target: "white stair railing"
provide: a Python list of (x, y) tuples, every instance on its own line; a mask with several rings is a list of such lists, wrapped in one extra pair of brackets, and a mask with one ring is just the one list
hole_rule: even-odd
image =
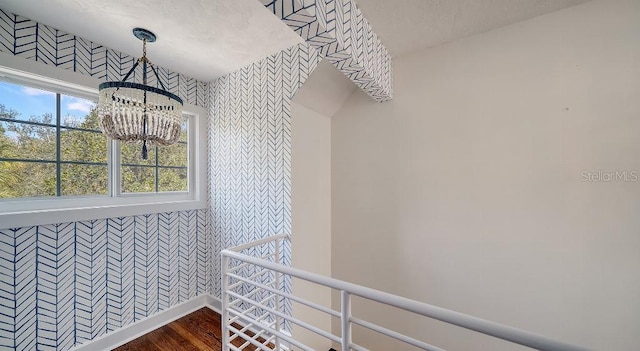
[[(281, 253), (285, 244), (289, 244), (289, 236), (284, 233), (222, 251), (222, 320), (223, 350), (280, 350), (291, 349), (312, 351), (313, 349), (292, 337), (285, 326), (293, 324), (313, 332), (341, 346), (342, 350), (368, 351), (368, 349), (353, 342), (350, 330), (354, 324), (398, 340), (424, 350), (439, 351), (443, 349), (354, 316), (351, 312), (351, 297), (356, 296), (407, 311), (538, 350), (559, 351), (585, 351), (589, 349), (568, 344), (522, 330), (369, 288), (290, 267), (281, 264)], [(339, 291), (341, 298), (340, 311), (336, 311), (285, 292), (283, 282), (291, 276)], [(287, 299), (340, 319), (341, 323), (340, 337), (289, 315), (284, 308)]]

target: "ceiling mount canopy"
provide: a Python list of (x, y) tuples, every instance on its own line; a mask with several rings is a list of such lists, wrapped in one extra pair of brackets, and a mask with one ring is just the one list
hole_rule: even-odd
[[(99, 85), (98, 114), (101, 128), (104, 134), (114, 139), (126, 142), (142, 142), (142, 158), (147, 160), (147, 144), (155, 146), (165, 146), (173, 144), (179, 140), (183, 121), (182, 109), (183, 101), (176, 95), (167, 91), (154, 66), (146, 55), (146, 43), (156, 41), (156, 36), (151, 32), (142, 28), (134, 28), (133, 33), (137, 38), (143, 41), (143, 56), (139, 58), (121, 81), (105, 82)], [(142, 64), (142, 84), (127, 81), (141, 62)], [(150, 67), (162, 89), (147, 85), (147, 67)]]
[(142, 28), (137, 27), (133, 29), (133, 32), (134, 36), (143, 41), (150, 42), (155, 42), (157, 38), (154, 33), (150, 31), (143, 28)]

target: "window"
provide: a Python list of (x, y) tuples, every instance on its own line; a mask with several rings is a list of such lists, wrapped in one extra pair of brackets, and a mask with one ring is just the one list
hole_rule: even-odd
[(107, 158), (108, 142), (99, 129), (95, 106), (95, 102), (82, 98), (0, 81), (0, 163), (0, 198), (16, 198), (91, 195), (108, 195), (109, 172)]
[(137, 144), (121, 144), (121, 192), (126, 193), (188, 191), (188, 143), (187, 139), (188, 119), (185, 118), (180, 141), (174, 145), (162, 147), (153, 147), (148, 150), (148, 160), (141, 159), (141, 146)]
[[(150, 147), (147, 161), (141, 158), (141, 144), (131, 144), (108, 140), (100, 130), (95, 109), (97, 92), (90, 88), (73, 89), (74, 85), (52, 80), (42, 83), (35, 78), (5, 76), (4, 68), (0, 68), (4, 80), (0, 80), (0, 215), (23, 211), (94, 208), (101, 205), (111, 208), (117, 206), (191, 201), (198, 200), (200, 205), (162, 208), (173, 210), (200, 207), (203, 200), (195, 194), (195, 190), (204, 188), (196, 183), (203, 180), (196, 176), (196, 171), (202, 172), (203, 167), (196, 167), (196, 159), (204, 154), (196, 148), (193, 140), (204, 137), (197, 127), (197, 116), (186, 112), (180, 142), (168, 147)], [(134, 214), (129, 212), (114, 213), (114, 215)]]

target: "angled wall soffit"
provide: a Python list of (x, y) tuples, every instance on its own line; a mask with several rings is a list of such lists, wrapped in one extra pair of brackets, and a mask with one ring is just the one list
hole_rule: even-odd
[(358, 8), (353, 0), (260, 0), (264, 5), (304, 39), (311, 46), (319, 50), (321, 56), (326, 58), (337, 68), (346, 75), (358, 86), (378, 102), (391, 100), (393, 95), (392, 64), (390, 55)]

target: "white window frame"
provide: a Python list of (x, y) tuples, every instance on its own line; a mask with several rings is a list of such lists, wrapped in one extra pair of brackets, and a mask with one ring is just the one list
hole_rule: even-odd
[[(109, 187), (109, 195), (30, 198), (0, 200), (0, 228), (17, 227), (116, 217), (206, 208), (206, 193), (207, 111), (201, 107), (184, 103), (184, 113), (189, 116), (189, 135), (188, 139), (189, 157), (189, 192), (133, 193), (119, 193), (120, 183), (120, 175), (112, 171)], [(39, 63), (17, 58), (0, 53), (3, 63), (0, 67), (0, 75), (3, 80), (79, 97), (93, 100), (97, 98), (99, 80)], [(120, 150), (118, 142), (112, 140), (108, 159), (109, 167), (119, 171), (120, 167), (113, 167), (113, 163), (120, 165)]]

